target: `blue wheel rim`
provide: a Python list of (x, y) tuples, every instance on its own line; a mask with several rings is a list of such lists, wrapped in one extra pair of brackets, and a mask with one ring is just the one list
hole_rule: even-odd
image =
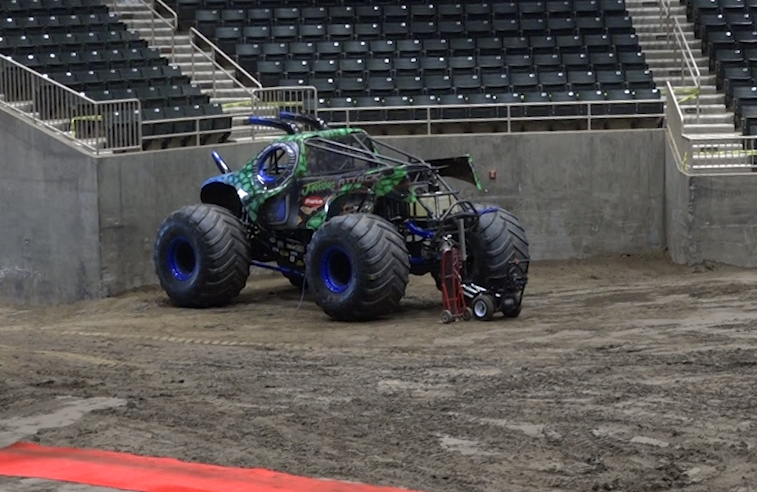
[(197, 258), (195, 250), (193, 246), (187, 238), (183, 236), (172, 238), (167, 250), (167, 263), (170, 271), (174, 278), (180, 281), (188, 281), (193, 275), (197, 267)]
[(349, 257), (343, 248), (336, 246), (330, 246), (324, 253), (321, 258), (320, 267), (321, 277), (324, 284), (330, 291), (337, 294), (342, 293), (348, 289), (352, 281), (352, 264)]

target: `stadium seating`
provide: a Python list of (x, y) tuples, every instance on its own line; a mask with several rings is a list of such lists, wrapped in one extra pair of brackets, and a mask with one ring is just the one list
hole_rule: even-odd
[(687, 19), (693, 23), (696, 37), (702, 41), (702, 50), (709, 59), (710, 69), (716, 73), (717, 88), (725, 92), (727, 109), (734, 111), (736, 127), (746, 135), (757, 135), (757, 87), (755, 83), (755, 76), (757, 69), (757, 0), (688, 0), (680, 3), (686, 6)]
[[(527, 115), (545, 115), (544, 111), (580, 112), (578, 105), (552, 103), (575, 101), (659, 99), (660, 95), (644, 57), (623, 0), (533, 0), (480, 2), (438, 2), (410, 0), (360, 2), (351, 0), (276, 1), (258, 0), (171, 0), (181, 18), (218, 43), (265, 86), (315, 85), (324, 106), (367, 108), (357, 119), (396, 117), (375, 109), (376, 104), (412, 107), (416, 102), (461, 104), (461, 108), (451, 113), (463, 117), (488, 117), (496, 108), (465, 108), (472, 103), (545, 102), (545, 106), (524, 106)], [(612, 111), (631, 113), (661, 113), (662, 104), (624, 104)], [(425, 118), (425, 113), (409, 111), (401, 113)], [(595, 106), (592, 111), (609, 111)]]
[[(4, 17), (0, 22), (0, 53), (60, 83), (97, 101), (137, 98), (142, 102), (143, 119), (155, 119), (156, 115), (171, 117), (215, 115), (222, 112), (220, 106), (210, 103), (209, 99), (178, 67), (169, 65), (166, 58), (131, 31), (98, 0), (1, 0), (0, 4)], [(26, 94), (17, 90), (15, 94), (8, 94), (7, 87), (11, 74), (4, 74), (6, 100), (23, 99), (38, 101), (51, 91), (39, 89), (37, 94)], [(158, 134), (192, 131), (192, 123), (179, 122), (165, 125)], [(41, 117), (52, 119), (61, 117), (76, 108), (57, 108), (51, 104), (42, 104), (47, 113)], [(149, 124), (143, 126), (143, 135), (155, 135), (157, 129)], [(172, 144), (169, 138), (158, 143), (158, 148)], [(230, 126), (230, 121), (225, 121), (226, 127)], [(181, 144), (191, 140), (185, 138)]]

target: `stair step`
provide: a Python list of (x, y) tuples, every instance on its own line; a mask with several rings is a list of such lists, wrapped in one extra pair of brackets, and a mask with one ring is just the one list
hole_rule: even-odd
[[(637, 37), (640, 43), (649, 42), (663, 41), (667, 42), (668, 38), (665, 31), (647, 32), (646, 31), (637, 29), (636, 32)], [(688, 32), (684, 31), (684, 37), (690, 45), (695, 41), (699, 41), (695, 36), (693, 32)]]
[(236, 86), (229, 88), (217, 88), (214, 95), (212, 95), (216, 97), (231, 98), (239, 100), (251, 100), (252, 96), (252, 89), (244, 89)]
[[(669, 46), (667, 40), (654, 40), (652, 41), (646, 41), (642, 44), (640, 43), (643, 49), (658, 50), (669, 49)], [(701, 53), (701, 40), (697, 39), (689, 43), (690, 50), (695, 53)]]
[(730, 134), (734, 132), (734, 126), (731, 122), (731, 124), (722, 123), (718, 124), (698, 124), (694, 123), (688, 124), (688, 122), (685, 126), (684, 133), (689, 134), (716, 133), (728, 133)]
[[(661, 86), (665, 86), (666, 82), (670, 81), (675, 87), (693, 87), (693, 83), (688, 76), (683, 79), (683, 84), (680, 75), (676, 76), (657, 76), (653, 73), (655, 81)], [(702, 76), (700, 82), (701, 86), (714, 86), (716, 82), (716, 76), (712, 75), (705, 76)]]
[(154, 43), (150, 43), (152, 47), (158, 48), (161, 54), (172, 55), (190, 55), (195, 50), (194, 47), (188, 44), (174, 44), (173, 46), (169, 44), (167, 45), (158, 45)]
[[(681, 64), (681, 59), (669, 58), (663, 58), (647, 59), (647, 63), (651, 69), (654, 67), (669, 68), (673, 69), (674, 68), (680, 70)], [(697, 53), (694, 53), (694, 60), (698, 67), (707, 67), (709, 62), (709, 58), (701, 56), (697, 56)], [(673, 55), (673, 52), (670, 53)]]
[(135, 25), (136, 21), (127, 21), (124, 22), (129, 29), (141, 32), (143, 37), (154, 39), (166, 38), (169, 41), (165, 44), (170, 44), (170, 39), (174, 32), (173, 28), (166, 24), (155, 22), (154, 30), (150, 21), (146, 21), (147, 25)]
[(112, 9), (112, 11), (117, 14), (121, 21), (138, 20), (148, 20), (153, 18), (153, 13), (148, 9), (143, 9), (139, 10), (135, 9), (131, 10), (127, 10), (119, 8)]
[(698, 123), (696, 114), (690, 115), (684, 113), (684, 122), (687, 126), (689, 123), (696, 124), (724, 124), (729, 125), (730, 128), (733, 128), (733, 114), (706, 114), (700, 113)]
[(195, 77), (192, 77), (193, 83), (200, 87), (202, 89), (215, 90), (215, 92), (226, 89), (234, 89), (238, 86), (235, 81), (227, 78), (225, 79), (220, 78), (214, 81), (212, 79), (208, 80)]

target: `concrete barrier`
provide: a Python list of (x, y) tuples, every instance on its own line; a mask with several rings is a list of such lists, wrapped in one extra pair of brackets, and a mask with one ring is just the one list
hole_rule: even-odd
[[(582, 258), (603, 254), (647, 252), (664, 246), (664, 131), (648, 130), (461, 135), (457, 136), (442, 135), (386, 138), (389, 143), (425, 158), (435, 158), (451, 155), (470, 154), (479, 171), (485, 188), (480, 199), (505, 206), (521, 219), (529, 238), (534, 260)], [(490, 170), (496, 171), (497, 179), (487, 179)]]
[(676, 263), (693, 264), (709, 261), (750, 268), (757, 267), (757, 173), (719, 175), (689, 175), (679, 170), (671, 150), (668, 148), (666, 154), (666, 227), (667, 245), (672, 258)]
[(0, 279), (0, 299), (33, 303), (58, 303), (98, 297), (100, 293), (97, 172), (95, 160), (0, 107), (0, 155), (4, 155), (0, 169)]
[[(11, 301), (55, 303), (115, 295), (129, 289), (156, 284), (152, 260), (154, 236), (162, 220), (173, 210), (198, 201), (201, 181), (217, 172), (210, 156), (211, 148), (191, 148), (92, 158), (9, 114), (1, 113), (2, 148), (10, 159), (0, 172), (3, 207), (0, 266), (0, 297)], [(665, 245), (664, 133), (660, 129), (558, 133), (444, 135), (382, 138), (387, 142), (426, 158), (471, 153), (487, 188), (477, 199), (506, 206), (520, 217), (529, 235), (534, 259), (565, 259), (617, 253), (644, 253)], [(264, 145), (259, 143), (226, 145), (219, 149), (232, 168), (240, 167)], [(489, 170), (496, 171), (496, 180), (487, 179)]]

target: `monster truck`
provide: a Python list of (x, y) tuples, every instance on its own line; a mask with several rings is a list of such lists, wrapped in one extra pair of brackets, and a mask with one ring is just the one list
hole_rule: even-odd
[(479, 319), (490, 319), (496, 310), (511, 318), (519, 315), (529, 266), (528, 241), (517, 217), (501, 207), (474, 203), (461, 197), (443, 178), (455, 178), (482, 187), (468, 156), (426, 161), (373, 138), (362, 129), (330, 127), (314, 116), (282, 112), (277, 119), (251, 116), (248, 123), (282, 130), (287, 134), (273, 141), (240, 170), (233, 172), (216, 151), (211, 153), (221, 174), (207, 180), (201, 187), (200, 203), (177, 210), (164, 220), (156, 238), (154, 260), (159, 282), (175, 305), (197, 309), (228, 305), (246, 285), (251, 265), (280, 271), (293, 284), (308, 291), (318, 306), (333, 319), (348, 321), (372, 320), (395, 310), (405, 294), (410, 275), (432, 274), (442, 290), (441, 243), (456, 240), (463, 254), (461, 273), (467, 302)]

